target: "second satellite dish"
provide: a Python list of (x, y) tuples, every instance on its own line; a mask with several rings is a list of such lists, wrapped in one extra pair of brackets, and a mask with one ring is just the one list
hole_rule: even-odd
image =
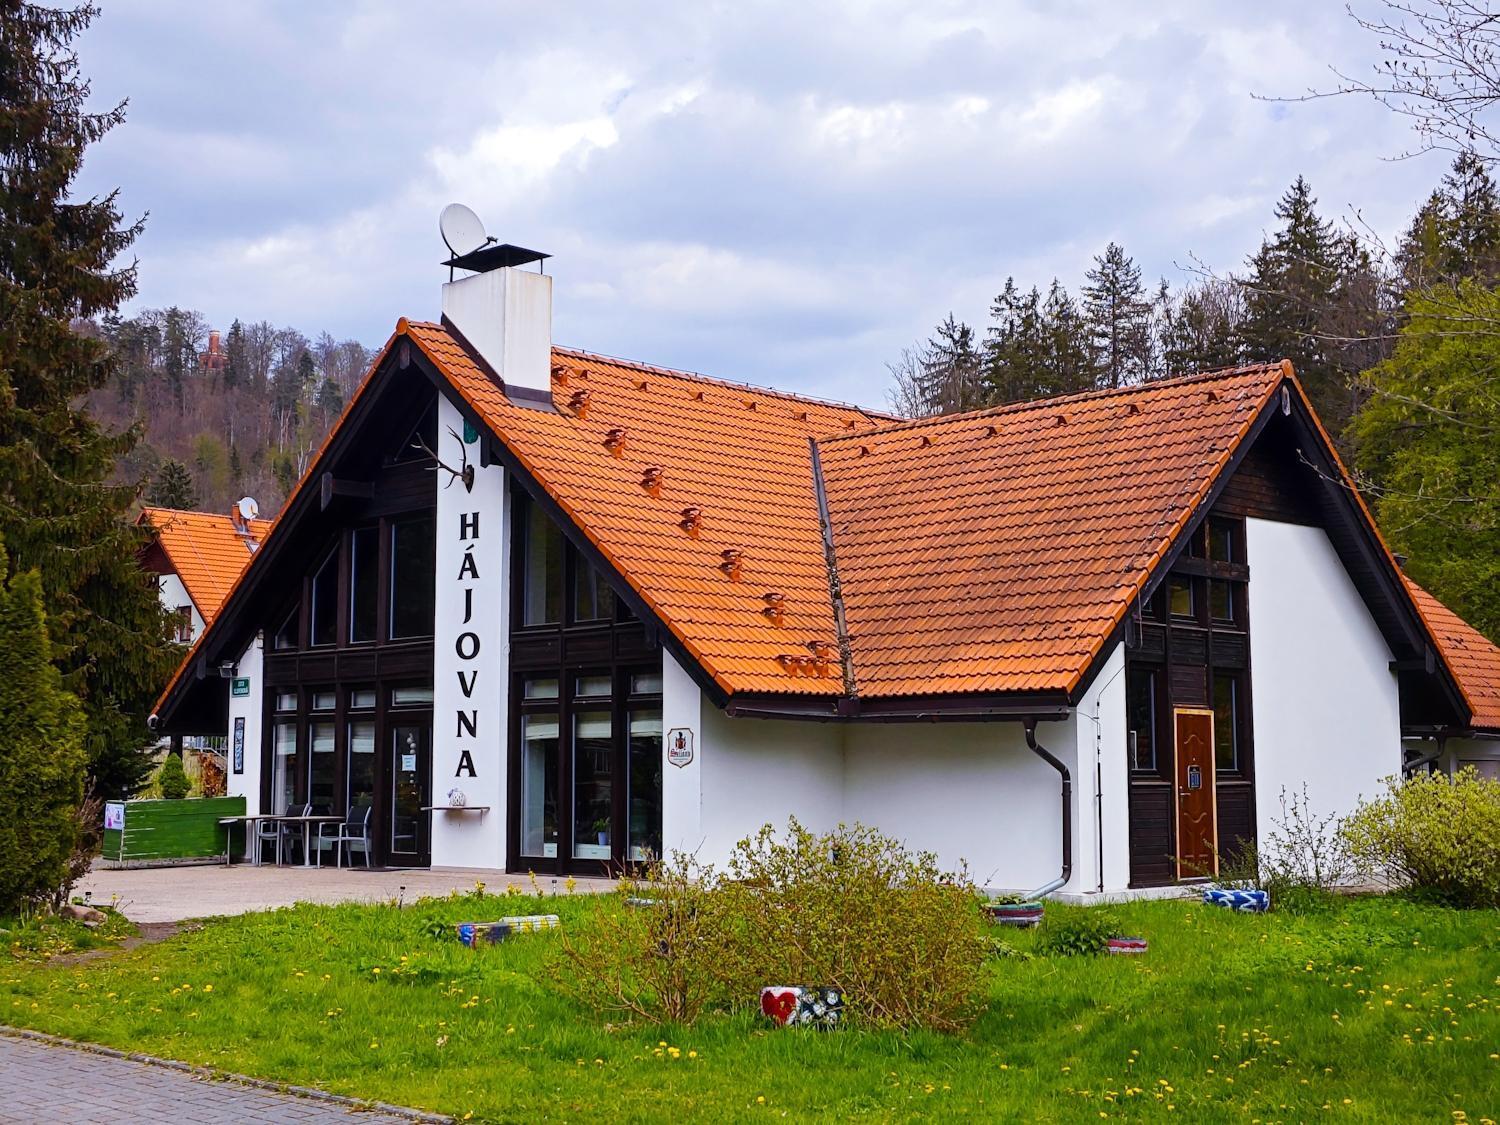
[(473, 210), (459, 203), (451, 203), (444, 208), (440, 215), (439, 225), (441, 236), (454, 258), (461, 257), (482, 247), (492, 240), (487, 236), (482, 223)]

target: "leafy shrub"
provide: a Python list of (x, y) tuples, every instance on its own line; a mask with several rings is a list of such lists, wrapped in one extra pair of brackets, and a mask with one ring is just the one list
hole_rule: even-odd
[(1272, 827), (1259, 843), (1247, 842), (1235, 855), (1222, 862), (1216, 880), (1222, 886), (1260, 889), (1270, 892), (1271, 909), (1291, 914), (1304, 914), (1329, 909), (1336, 901), (1334, 892), (1353, 883), (1359, 871), (1343, 831), (1343, 822), (1336, 814), (1318, 815), (1313, 809), (1304, 784), (1301, 795), (1282, 789), (1280, 796), (1281, 816), (1272, 818)]
[(178, 800), (186, 798), (191, 790), (191, 784), (185, 772), (181, 756), (175, 753), (168, 752), (158, 774), (158, 785), (163, 799)]
[(1422, 896), (1456, 907), (1500, 907), (1500, 782), (1481, 779), (1470, 766), (1453, 776), (1419, 774), (1404, 780), (1388, 779), (1386, 795), (1361, 805), (1344, 825), (1344, 836), (1353, 855), (1393, 881)]
[(850, 1018), (876, 1025), (954, 1031), (966, 1026), (977, 1013), (982, 968), (989, 948), (982, 928), (978, 893), (965, 871), (943, 872), (933, 854), (909, 852), (899, 841), (859, 824), (816, 835), (792, 818), (783, 836), (769, 826), (734, 847), (719, 895), (726, 900), (724, 913), (737, 930), (727, 945), (726, 973), (738, 996), (755, 997), (763, 984), (810, 984), (834, 986), (844, 993)]
[(1113, 914), (1096, 907), (1088, 907), (1064, 912), (1053, 909), (1047, 913), (1037, 945), (1038, 952), (1051, 956), (1089, 956), (1107, 953), (1109, 939), (1123, 936), (1120, 922)]
[(609, 908), (595, 912), (591, 926), (562, 933), (562, 959), (553, 965), (553, 977), (563, 990), (597, 1012), (634, 1017), (650, 1022), (694, 1022), (708, 1004), (731, 1000), (720, 957), (726, 933), (715, 872), (680, 854), (672, 863), (650, 863), (641, 880), (620, 879)]
[(760, 988), (769, 985), (825, 985), (844, 992), (849, 1019), (873, 1025), (958, 1031), (977, 1014), (983, 966), (991, 947), (982, 935), (977, 896), (966, 875), (943, 873), (931, 854), (911, 854), (893, 839), (859, 826), (816, 835), (792, 819), (783, 835), (769, 826), (737, 845), (723, 874), (683, 856), (652, 866), (642, 881), (622, 881), (614, 908), (598, 912), (591, 928), (563, 936), (563, 958), (554, 975), (562, 988), (595, 1010), (647, 1019), (691, 1022), (710, 1007), (750, 1008), (757, 1004)]

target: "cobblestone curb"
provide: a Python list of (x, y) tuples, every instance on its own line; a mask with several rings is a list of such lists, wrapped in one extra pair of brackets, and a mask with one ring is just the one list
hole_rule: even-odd
[(96, 1044), (78, 1041), (32, 1030), (0, 1025), (0, 1036), (30, 1041), (172, 1070), (209, 1081), (230, 1083), (336, 1106), (353, 1111), (379, 1113), (426, 1125), (453, 1125), (453, 1118), (378, 1101), (338, 1095), (314, 1088), (277, 1082), (162, 1058), (139, 1052), (124, 1051)]

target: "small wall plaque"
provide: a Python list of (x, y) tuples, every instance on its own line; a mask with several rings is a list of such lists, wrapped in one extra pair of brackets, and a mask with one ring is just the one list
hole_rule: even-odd
[(694, 759), (693, 732), (690, 728), (673, 728), (667, 732), (667, 759), (670, 764), (677, 767), (687, 767)]
[(231, 695), (235, 697), (245, 697), (250, 695), (250, 682), (249, 678), (234, 678), (231, 682)]

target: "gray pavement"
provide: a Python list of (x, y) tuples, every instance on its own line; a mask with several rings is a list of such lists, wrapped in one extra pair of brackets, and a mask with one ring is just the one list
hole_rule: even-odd
[[(114, 904), (136, 923), (177, 922), (185, 919), (238, 914), (293, 905), (299, 902), (322, 903), (390, 901), (402, 896), (407, 904), (420, 897), (440, 897), (454, 890), (471, 891), (476, 882), (484, 882), (489, 893), (503, 893), (507, 884), (513, 884), (530, 894), (533, 889), (530, 878), (484, 869), (430, 869), (378, 870), (234, 865), (206, 865), (151, 868), (111, 869), (98, 865), (75, 887), (74, 894), (91, 893), (93, 904)], [(577, 879), (574, 893), (596, 892), (612, 888), (612, 881), (601, 879)], [(536, 885), (545, 893), (567, 893), (564, 879), (538, 875)]]
[(76, 1047), (0, 1035), (0, 1122), (33, 1125), (44, 1123), (119, 1125), (126, 1123), (241, 1123), (245, 1125), (290, 1122), (312, 1125), (335, 1122), (369, 1125), (411, 1125), (412, 1118), (211, 1078), (191, 1071), (96, 1053)]

